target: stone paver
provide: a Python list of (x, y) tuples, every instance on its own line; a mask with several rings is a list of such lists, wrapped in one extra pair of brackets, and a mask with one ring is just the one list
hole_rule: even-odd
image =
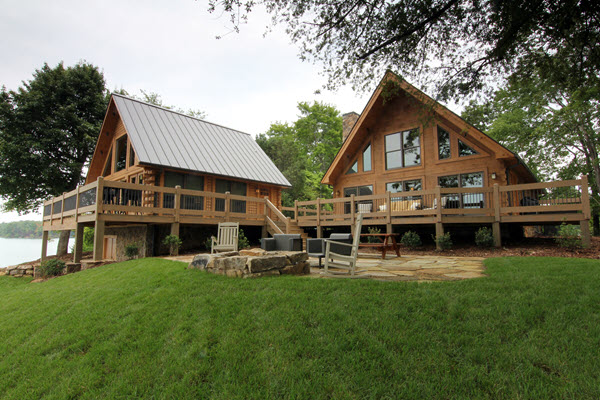
[[(414, 256), (388, 257), (384, 260), (371, 257), (364, 258), (359, 254), (357, 266), (358, 271), (354, 278), (367, 278), (381, 280), (430, 282), (441, 281), (453, 281), (485, 277), (483, 261), (483, 257), (454, 257), (432, 256)], [(318, 259), (311, 259), (311, 277), (323, 277), (322, 270), (318, 268)], [(337, 278), (345, 275), (336, 275)]]

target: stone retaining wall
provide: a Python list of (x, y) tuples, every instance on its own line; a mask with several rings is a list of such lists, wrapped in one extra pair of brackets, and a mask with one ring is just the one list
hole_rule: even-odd
[(200, 269), (211, 273), (233, 277), (244, 277), (242, 278), (269, 276), (276, 276), (284, 274), (301, 275), (310, 273), (310, 266), (308, 262), (308, 254), (301, 252), (266, 252), (257, 248), (256, 250), (242, 250), (238, 252), (232, 252), (216, 254), (212, 255), (208, 254), (201, 254), (194, 257), (193, 261), (189, 264), (188, 269)]

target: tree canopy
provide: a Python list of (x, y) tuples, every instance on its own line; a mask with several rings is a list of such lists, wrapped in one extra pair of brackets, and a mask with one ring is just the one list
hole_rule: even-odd
[(75, 189), (84, 179), (83, 168), (93, 153), (97, 137), (105, 112), (107, 100), (107, 92), (103, 75), (98, 68), (90, 64), (82, 62), (67, 68), (60, 62), (54, 69), (46, 64), (34, 73), (32, 78), (16, 91), (8, 91), (4, 86), (0, 92), (0, 196), (5, 200), (3, 209), (26, 213), (39, 207), (45, 199)]
[(331, 189), (326, 185), (322, 185), (320, 181), (330, 165), (342, 144), (342, 118), (339, 112), (335, 107), (318, 102), (309, 103), (301, 102), (297, 104), (300, 112), (299, 119), (292, 124), (274, 123), (266, 133), (258, 135), (256, 141), (282, 172), (291, 184), (293, 188), (283, 191), (282, 202), (284, 206), (292, 206), (295, 200), (311, 200), (318, 197), (325, 198), (332, 198)]
[(191, 109), (185, 110), (175, 106), (164, 104), (160, 94), (150, 91), (140, 90), (141, 96), (138, 96), (130, 93), (124, 89), (120, 88), (113, 91), (115, 93), (127, 96), (141, 101), (174, 111), (180, 113), (199, 119), (203, 119), (207, 116), (205, 111)]
[(569, 58), (572, 68), (556, 72), (581, 80), (597, 79), (600, 65), (600, 3), (593, 0), (507, 0), (403, 0), (396, 1), (332, 0), (257, 1), (251, 0), (209, 0), (209, 12), (226, 12), (230, 16), (234, 31), (238, 31), (255, 7), (261, 4), (272, 17), (272, 24), (283, 24), (289, 37), (300, 46), (300, 59), (320, 62), (328, 79), (328, 88), (334, 88), (350, 82), (356, 89), (371, 89), (387, 69), (393, 69), (443, 99), (465, 97), (490, 86), (500, 76), (507, 76), (523, 63), (541, 65), (549, 58)]

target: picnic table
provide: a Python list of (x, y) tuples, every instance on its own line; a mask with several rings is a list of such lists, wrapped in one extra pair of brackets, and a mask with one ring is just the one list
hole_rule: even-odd
[(382, 259), (385, 259), (386, 251), (391, 250), (395, 251), (396, 255), (400, 257), (398, 245), (396, 239), (397, 234), (391, 233), (383, 233), (375, 234), (369, 233), (367, 234), (361, 234), (361, 237), (373, 237), (377, 238), (380, 242), (372, 243), (360, 243), (358, 248), (376, 248), (381, 250), (382, 254)]

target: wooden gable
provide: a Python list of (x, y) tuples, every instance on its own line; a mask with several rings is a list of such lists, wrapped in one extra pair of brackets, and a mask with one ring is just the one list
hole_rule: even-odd
[[(452, 112), (392, 73), (388, 72), (370, 99), (366, 107), (323, 178), (322, 183), (334, 186), (334, 192), (339, 196), (343, 188), (366, 185), (372, 186), (375, 193), (385, 192), (386, 183), (414, 179), (420, 180), (425, 188), (435, 187), (439, 177), (453, 174), (479, 172), (484, 175), (484, 187), (494, 183), (507, 184), (509, 179), (506, 172), (509, 166), (513, 166), (512, 174), (520, 174), (514, 179), (521, 182), (536, 181), (526, 167), (513, 168), (520, 161), (514, 154), (489, 137), (467, 123)], [(389, 168), (386, 164), (386, 137), (411, 130), (419, 131), (418, 165), (410, 165), (397, 168)], [(446, 159), (439, 157), (438, 128), (448, 132), (450, 147), (450, 154)], [(370, 147), (370, 160), (365, 164), (371, 167), (369, 171), (364, 170), (364, 151)]]

